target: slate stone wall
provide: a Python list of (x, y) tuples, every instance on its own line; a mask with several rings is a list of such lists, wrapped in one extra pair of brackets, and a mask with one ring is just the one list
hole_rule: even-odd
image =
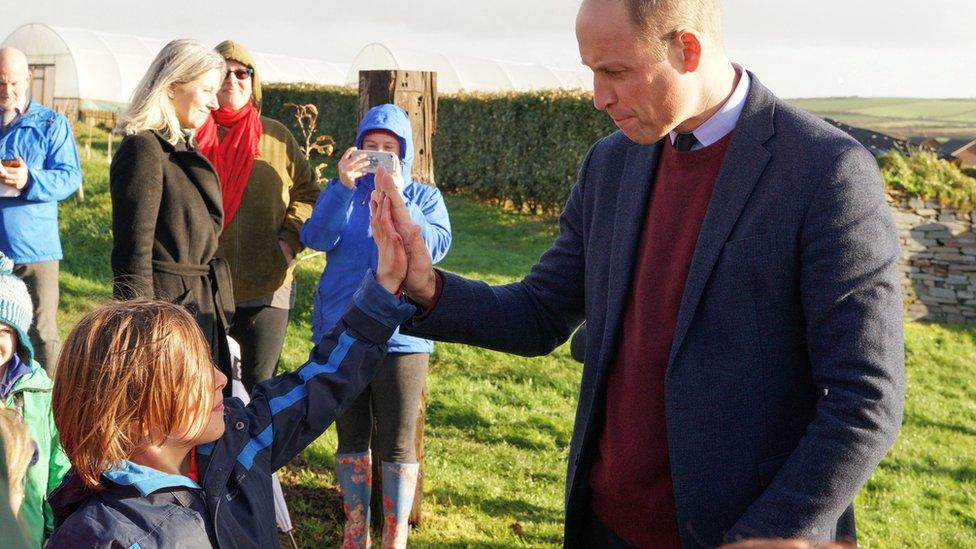
[(890, 194), (888, 198), (900, 236), (902, 258), (900, 266), (905, 304), (906, 319), (965, 324), (976, 324), (976, 234), (974, 228), (976, 213), (955, 211), (933, 202)]

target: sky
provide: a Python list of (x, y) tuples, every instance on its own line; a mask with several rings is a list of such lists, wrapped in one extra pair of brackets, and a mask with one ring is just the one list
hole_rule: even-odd
[[(33, 22), (168, 39), (190, 37), (213, 43), (231, 37), (255, 51), (349, 63), (363, 46), (373, 41), (416, 50), (536, 63), (565, 68), (580, 68), (574, 25), (579, 0), (315, 0), (239, 0), (235, 3), (194, 0), (147, 1), (143, 0), (5, 0), (0, 6), (0, 39), (25, 22)], [(781, 97), (877, 96), (896, 97), (976, 97), (976, 33), (973, 29), (974, 0), (723, 0), (725, 38), (729, 57), (755, 73), (759, 79)]]

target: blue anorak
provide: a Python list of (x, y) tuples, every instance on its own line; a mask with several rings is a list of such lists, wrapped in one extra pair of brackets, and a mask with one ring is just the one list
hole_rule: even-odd
[(21, 159), (26, 163), (29, 173), (27, 182), (18, 197), (0, 197), (0, 250), (16, 264), (31, 263), (62, 259), (62, 250), (59, 235), (57, 202), (66, 198), (76, 191), (82, 180), (79, 158), (70, 124), (64, 116), (36, 102), (30, 102), (26, 112), (0, 136), (0, 159)]
[[(372, 173), (357, 179), (354, 190), (347, 188), (337, 178), (330, 181), (320, 195), (311, 215), (302, 228), (301, 241), (306, 247), (327, 252), (326, 266), (319, 283), (314, 301), (312, 339), (316, 343), (331, 329), (348, 305), (365, 272), (377, 267), (378, 253), (370, 231), (370, 195), (375, 187)], [(437, 263), (447, 254), (452, 238), (448, 213), (441, 193), (437, 188), (415, 182), (410, 178), (414, 152), (411, 127), (406, 113), (396, 105), (386, 104), (369, 109), (359, 127), (354, 146), (361, 148), (364, 135), (374, 130), (385, 130), (396, 135), (400, 143), (401, 172), (405, 183), (402, 193), (413, 222), (419, 226), (433, 262)], [(430, 353), (434, 349), (431, 341), (401, 334), (398, 329), (389, 342), (389, 353)]]

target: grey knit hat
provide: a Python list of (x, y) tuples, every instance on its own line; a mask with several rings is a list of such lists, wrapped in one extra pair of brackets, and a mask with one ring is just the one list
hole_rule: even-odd
[(33, 360), (34, 352), (27, 333), (33, 321), (33, 308), (31, 298), (23, 281), (13, 273), (14, 262), (0, 251), (0, 321), (14, 329), (17, 333), (19, 346), (27, 351), (27, 362)]

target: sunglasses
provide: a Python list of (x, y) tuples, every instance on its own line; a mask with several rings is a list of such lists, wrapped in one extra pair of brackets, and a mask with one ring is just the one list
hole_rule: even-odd
[(253, 75), (254, 69), (249, 67), (247, 68), (238, 69), (232, 70), (227, 70), (224, 77), (225, 81), (232, 73), (237, 80), (244, 80), (249, 78)]

